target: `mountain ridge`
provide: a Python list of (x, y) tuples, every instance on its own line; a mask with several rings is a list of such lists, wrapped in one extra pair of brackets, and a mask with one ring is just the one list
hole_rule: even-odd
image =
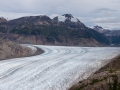
[(100, 33), (105, 35), (108, 40), (110, 41), (112, 47), (113, 46), (120, 46), (120, 30), (113, 30), (105, 29), (100, 26), (97, 25), (96, 27), (95, 25), (93, 29)]
[[(57, 16), (52, 19), (49, 17), (45, 15), (37, 16), (22, 17), (20, 18), (8, 21), (7, 21), (1, 25), (6, 27), (0, 27), (0, 31), (2, 34), (6, 32), (7, 32), (6, 39), (12, 40), (18, 43), (26, 43), (35, 44), (52, 45), (62, 45), (79, 46), (100, 46), (109, 45), (109, 40), (102, 34), (101, 34), (94, 30), (85, 26), (79, 19), (75, 18), (70, 14), (63, 14), (65, 15), (61, 16), (63, 18), (64, 16), (64, 20), (63, 21), (59, 20), (59, 17)], [(74, 19), (75, 21), (72, 20)], [(33, 38), (30, 37), (32, 36)], [(22, 39), (20, 38), (23, 37)], [(28, 39), (30, 40), (27, 40)]]

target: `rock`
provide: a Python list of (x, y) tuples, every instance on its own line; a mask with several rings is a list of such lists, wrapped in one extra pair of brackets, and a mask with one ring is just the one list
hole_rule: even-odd
[(57, 15), (56, 18), (55, 16), (52, 20), (54, 24), (55, 22), (55, 24), (59, 22), (58, 17)]
[(23, 47), (23, 46), (17, 44), (7, 40), (0, 39), (0, 60), (14, 58), (26, 56), (31, 55), (31, 49), (27, 47)]

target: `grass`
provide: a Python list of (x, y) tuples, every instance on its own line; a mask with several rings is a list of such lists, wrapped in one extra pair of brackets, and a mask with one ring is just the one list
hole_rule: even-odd
[(92, 85), (96, 83), (102, 81), (98, 79), (93, 79), (90, 84), (91, 85)]

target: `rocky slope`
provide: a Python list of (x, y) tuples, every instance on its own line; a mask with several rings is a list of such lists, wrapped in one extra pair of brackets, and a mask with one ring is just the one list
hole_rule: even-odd
[[(34, 44), (51, 45), (69, 45), (74, 46), (72, 45), (81, 46), (100, 46), (109, 45), (109, 40), (102, 34), (101, 34), (94, 30), (87, 27), (76, 18), (75, 18), (70, 14), (65, 14), (62, 16), (60, 17), (57, 16), (52, 19), (45, 15), (39, 16), (22, 17), (17, 19), (12, 20), (3, 22), (1, 20), (0, 30), (1, 34), (0, 36), (3, 38), (14, 41), (18, 43), (27, 43)], [(62, 20), (60, 20), (61, 17), (64, 19)], [(6, 32), (8, 33), (5, 33)]]
[(111, 62), (102, 68), (94, 74), (89, 77), (88, 79), (81, 81), (78, 83), (72, 86), (69, 90), (120, 90), (120, 56), (115, 58), (111, 61)]
[(100, 33), (104, 34), (108, 39), (110, 42), (112, 46), (120, 46), (120, 30), (111, 30), (105, 29), (100, 26), (94, 26), (94, 28), (92, 28)]
[(20, 45), (16, 44), (11, 41), (7, 41), (7, 40), (0, 39), (0, 60), (14, 58), (21, 57), (25, 56), (32, 55), (32, 52), (30, 48), (24, 46), (24, 47)]

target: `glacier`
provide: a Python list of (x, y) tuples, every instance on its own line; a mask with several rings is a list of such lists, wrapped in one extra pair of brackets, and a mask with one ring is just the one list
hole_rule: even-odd
[(79, 81), (87, 78), (96, 71), (102, 67), (109, 62), (110, 62), (111, 59), (119, 55), (120, 53), (120, 48), (118, 47), (80, 47), (60, 46), (56, 46), (32, 45), (28, 45), (28, 47), (31, 47), (35, 52), (36, 48), (34, 47), (40, 48), (45, 51), (44, 52), (44, 53), (39, 55), (27, 57), (20, 58), (16, 58), (7, 60), (0, 61), (0, 90), (66, 90), (75, 83)]

